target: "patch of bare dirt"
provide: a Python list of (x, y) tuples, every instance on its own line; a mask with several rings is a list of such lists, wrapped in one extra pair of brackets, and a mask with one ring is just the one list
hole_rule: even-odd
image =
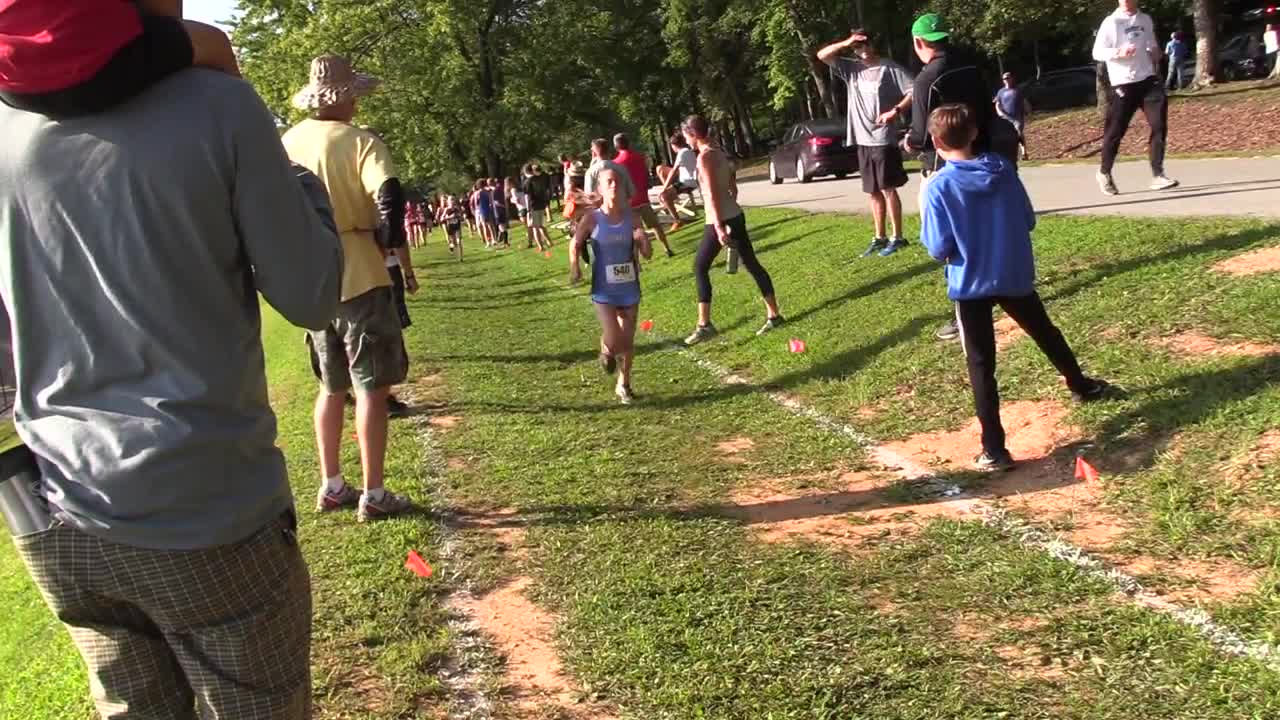
[(1039, 618), (1016, 618), (1009, 621), (994, 621), (990, 618), (981, 618), (961, 615), (957, 617), (949, 630), (951, 635), (966, 645), (991, 646), (992, 651), (1001, 661), (1000, 669), (1017, 678), (1024, 679), (1037, 679), (1051, 681), (1065, 677), (1067, 666), (1065, 659), (1051, 657), (1026, 646), (1010, 644), (995, 645), (995, 638), (1004, 630), (1024, 625), (1027, 631), (1042, 626), (1044, 621)]
[(1002, 351), (1026, 336), (1025, 332), (1010, 316), (1005, 316), (994, 323), (996, 345), (997, 351)]
[(746, 458), (741, 456), (755, 448), (755, 443), (751, 438), (745, 437), (738, 437), (718, 443), (714, 447), (721, 454), (720, 461), (735, 464), (742, 464), (746, 462)]
[[(918, 502), (902, 498), (904, 490), (891, 475), (862, 472), (847, 473), (820, 491), (799, 489), (784, 479), (765, 481), (738, 491), (723, 512), (752, 526), (762, 540), (769, 542), (804, 540), (853, 549), (865, 548), (883, 540), (911, 536), (937, 517), (972, 519), (976, 498), (995, 501), (1058, 530), (1069, 542), (1101, 557), (1129, 573), (1149, 577), (1148, 585), (1181, 602), (1225, 599), (1254, 589), (1258, 573), (1228, 560), (1205, 561), (1157, 558), (1120, 552), (1121, 544), (1133, 528), (1130, 522), (1105, 507), (1103, 482), (1077, 480), (1074, 476), (1076, 453), (1082, 442), (1082, 431), (1066, 422), (1067, 409), (1057, 402), (1014, 402), (1001, 407), (1009, 449), (1019, 464), (1013, 472), (991, 474), (984, 484), (955, 499), (930, 497)], [(960, 430), (923, 434), (885, 446), (886, 451), (923, 467), (969, 468), (979, 443), (980, 432), (976, 419)], [(1280, 447), (1280, 439), (1267, 439), (1267, 447)]]
[(464, 460), (460, 458), (450, 458), (447, 462), (447, 468), (451, 470), (460, 471), (470, 470), (469, 464)]
[[(601, 704), (586, 702), (565, 671), (553, 644), (554, 618), (528, 599), (525, 593), (533, 580), (523, 575), (482, 596), (456, 596), (449, 601), (452, 609), (475, 622), (505, 660), (502, 692), (517, 720), (542, 720), (547, 717), (562, 720), (609, 720), (615, 713)], [(468, 518), (468, 527), (485, 531), (495, 539), (505, 554), (517, 561), (525, 556), (525, 533), (516, 510), (506, 509)]]
[(461, 418), (457, 416), (450, 416), (432, 416), (428, 419), (428, 423), (433, 427), (446, 430), (454, 428), (460, 422)]
[(1241, 457), (1233, 459), (1222, 466), (1220, 474), (1225, 480), (1242, 489), (1253, 482), (1262, 478), (1265, 469), (1280, 458), (1280, 429), (1274, 429), (1266, 432), (1261, 436), (1257, 444)]
[(1214, 270), (1221, 273), (1238, 276), (1247, 276), (1267, 273), (1280, 272), (1280, 246), (1276, 247), (1263, 248), (1229, 258), (1218, 263), (1213, 266)]
[(829, 489), (814, 493), (788, 489), (785, 481), (766, 481), (736, 492), (723, 513), (751, 525), (761, 539), (767, 542), (784, 542), (796, 540), (816, 541), (851, 548), (858, 548), (873, 542), (912, 535), (935, 517), (960, 515), (969, 501), (906, 503), (892, 499), (890, 488), (896, 482), (888, 476), (857, 472), (843, 474)]
[(1194, 331), (1189, 331), (1158, 339), (1157, 344), (1181, 355), (1198, 356), (1264, 357), (1270, 355), (1280, 354), (1280, 345), (1245, 341), (1234, 341), (1222, 340)]
[(456, 609), (475, 621), (505, 659), (504, 694), (510, 703), (516, 718), (532, 720), (536, 718), (559, 717), (574, 720), (597, 720), (614, 716), (607, 708), (583, 701), (565, 672), (552, 643), (554, 620), (528, 599), (524, 593), (532, 581), (527, 577), (521, 577), (480, 598), (457, 599), (452, 603)]

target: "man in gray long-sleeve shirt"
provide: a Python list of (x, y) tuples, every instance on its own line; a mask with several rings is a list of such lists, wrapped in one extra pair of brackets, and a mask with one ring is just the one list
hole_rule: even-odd
[(56, 120), (0, 106), (0, 294), (11, 313), (17, 380), (16, 422), (20, 437), (39, 459), (40, 492), (53, 517), (47, 529), (14, 540), (53, 612), (66, 624), (90, 669), (94, 699), (102, 716), (194, 718), (196, 704), (223, 718), (309, 718), (310, 589), (307, 571), (296, 543), (292, 496), (268, 400), (258, 294), (291, 322), (313, 329), (326, 327), (338, 306), (344, 259), (323, 189), (316, 180), (305, 193), (286, 157), (271, 115), (247, 83), (207, 70), (186, 70), (105, 113)]

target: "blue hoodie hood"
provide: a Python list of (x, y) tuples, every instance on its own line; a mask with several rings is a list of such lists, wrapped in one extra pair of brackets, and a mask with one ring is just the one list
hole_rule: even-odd
[(971, 160), (948, 162), (944, 168), (930, 178), (922, 197), (922, 242), (934, 258), (947, 264), (948, 294), (953, 301), (990, 297), (1022, 297), (1034, 291), (1035, 274), (1030, 232), (1035, 226), (1035, 215), (1028, 196), (1012, 164), (999, 155), (988, 153)]

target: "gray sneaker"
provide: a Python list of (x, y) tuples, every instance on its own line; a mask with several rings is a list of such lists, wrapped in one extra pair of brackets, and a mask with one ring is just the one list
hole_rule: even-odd
[(321, 513), (335, 511), (347, 507), (355, 506), (360, 499), (361, 493), (350, 485), (344, 484), (340, 491), (330, 492), (326, 484), (322, 483), (319, 489), (316, 506), (316, 511)]
[(1149, 188), (1154, 191), (1159, 191), (1171, 189), (1179, 186), (1180, 182), (1176, 180), (1172, 179), (1162, 173), (1154, 176)]
[(396, 495), (388, 491), (384, 491), (382, 499), (375, 501), (371, 499), (367, 493), (360, 495), (357, 516), (358, 522), (366, 522), (378, 520), (401, 514), (411, 509), (414, 505), (408, 498)]
[(1120, 194), (1111, 175), (1099, 171), (1096, 175), (1097, 182), (1102, 193), (1113, 196)]
[(716, 336), (718, 332), (712, 323), (705, 325), (699, 325), (691, 335), (685, 338), (685, 345), (692, 346), (710, 339)]
[(960, 334), (959, 328), (954, 321), (948, 321), (938, 329), (935, 334), (938, 339), (946, 341), (953, 340), (959, 338)]

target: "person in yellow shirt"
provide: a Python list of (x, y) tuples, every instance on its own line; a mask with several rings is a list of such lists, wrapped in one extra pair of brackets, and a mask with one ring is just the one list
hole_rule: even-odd
[[(313, 366), (320, 376), (322, 386), (315, 406), (315, 424), (323, 481), (318, 491), (317, 510), (324, 513), (356, 505), (358, 521), (365, 522), (401, 513), (413, 506), (408, 499), (385, 490), (384, 473), (390, 388), (406, 379), (408, 364), (389, 273), (383, 255), (384, 248), (398, 257), (408, 292), (415, 293), (418, 288), (403, 230), (405, 200), (388, 148), (374, 132), (353, 125), (358, 99), (372, 92), (380, 81), (355, 71), (347, 58), (327, 54), (312, 61), (309, 84), (294, 97), (294, 105), (313, 114), (289, 130), (282, 139), (290, 159), (317, 174), (328, 190), (345, 257), (339, 313), (326, 329), (308, 334)], [(356, 390), (356, 429), (362, 457), (364, 493), (345, 484), (340, 467), (340, 443), (347, 390)]]

